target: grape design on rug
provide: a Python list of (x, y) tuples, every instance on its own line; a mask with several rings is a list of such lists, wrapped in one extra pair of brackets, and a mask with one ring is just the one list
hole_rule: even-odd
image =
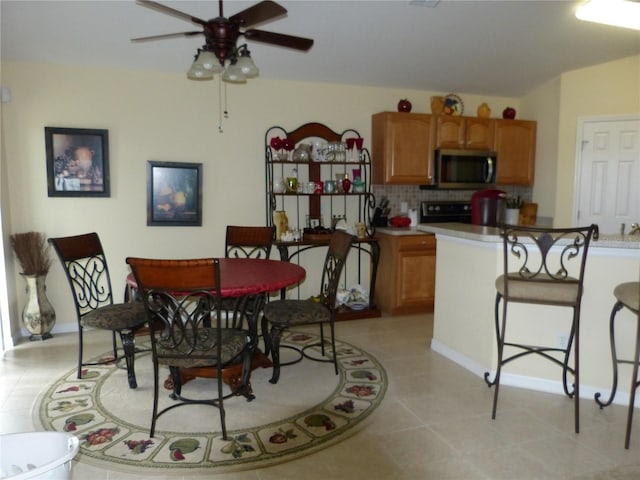
[[(82, 441), (78, 461), (101, 465), (114, 470), (120, 467), (139, 467), (145, 471), (173, 469), (216, 473), (256, 468), (290, 460), (348, 438), (381, 402), (387, 389), (387, 378), (384, 369), (374, 357), (355, 346), (337, 340), (340, 373), (336, 377), (330, 364), (307, 360), (282, 370), (285, 375), (277, 386), (268, 384), (270, 369), (253, 371), (253, 385), (261, 390), (250, 404), (234, 397), (225, 403), (228, 414), (233, 402), (244, 402), (238, 409), (257, 402), (271, 400), (273, 404), (283, 403), (268, 397), (295, 391), (295, 383), (316, 375), (305, 375), (311, 370), (324, 376), (323, 382), (329, 382), (324, 399), (315, 399), (276, 420), (259, 421), (253, 426), (229, 430), (227, 440), (222, 440), (220, 430), (199, 431), (197, 427), (186, 431), (158, 429), (154, 438), (149, 438), (148, 421), (152, 395), (150, 386), (129, 390), (125, 381), (113, 376), (126, 374), (114, 365), (95, 366), (84, 370), (82, 380), (75, 379), (75, 370), (71, 370), (43, 392), (37, 402), (33, 418), (46, 430), (72, 432)], [(131, 418), (111, 412), (107, 395), (118, 395), (122, 402), (136, 404), (140, 411)], [(304, 333), (288, 332), (282, 343), (299, 347), (318, 343), (319, 337)], [(139, 354), (135, 363), (141, 379), (153, 377), (148, 373), (145, 378), (145, 354)], [(190, 412), (193, 407), (179, 409), (183, 415), (198, 415)], [(320, 349), (312, 348), (316, 356), (321, 357)], [(260, 384), (260, 376), (264, 377), (265, 387)], [(336, 382), (333, 390), (330, 382)]]

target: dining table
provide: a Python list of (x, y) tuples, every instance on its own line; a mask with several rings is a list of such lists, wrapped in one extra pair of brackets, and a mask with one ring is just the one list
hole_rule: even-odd
[[(219, 258), (220, 278), (220, 289), (223, 300), (236, 299), (231, 314), (240, 321), (246, 320), (248, 329), (253, 346), (252, 370), (259, 367), (267, 368), (271, 366), (271, 362), (258, 347), (258, 317), (270, 293), (279, 292), (284, 296), (286, 288), (302, 282), (306, 276), (305, 269), (294, 263), (276, 260), (251, 258), (232, 258)], [(246, 386), (241, 383), (242, 364), (228, 366), (223, 372), (223, 379), (235, 393), (246, 395), (245, 387), (251, 389), (250, 385)], [(180, 379), (182, 384), (198, 377), (215, 378), (216, 368), (193, 368), (180, 370)], [(130, 301), (140, 300), (137, 293), (138, 287), (133, 273), (129, 273), (126, 278), (127, 296)], [(173, 389), (173, 381), (171, 375), (164, 383), (166, 389)]]

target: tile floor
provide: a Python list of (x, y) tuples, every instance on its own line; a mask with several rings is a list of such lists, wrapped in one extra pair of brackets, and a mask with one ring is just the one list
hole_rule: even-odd
[[(565, 397), (502, 386), (496, 421), (490, 418), (492, 392), (481, 379), (429, 349), (432, 327), (431, 315), (412, 315), (337, 323), (337, 337), (364, 348), (383, 362), (389, 377), (389, 388), (382, 406), (377, 410), (364, 428), (345, 441), (318, 452), (287, 463), (257, 470), (212, 476), (219, 480), (356, 479), (382, 480), (437, 479), (640, 479), (640, 426), (636, 423), (630, 451), (623, 448), (626, 408), (614, 405), (601, 411), (592, 399), (582, 399), (581, 434), (573, 434), (573, 402)], [(0, 364), (2, 387), (0, 395), (0, 434), (33, 430), (31, 411), (36, 396), (51, 380), (68, 370), (75, 363), (76, 349), (76, 334), (60, 334), (45, 342), (23, 343), (5, 354)], [(73, 468), (73, 479), (128, 480), (162, 477), (107, 471), (76, 463)], [(100, 353), (108, 349), (109, 337), (102, 332), (91, 332), (89, 353)]]

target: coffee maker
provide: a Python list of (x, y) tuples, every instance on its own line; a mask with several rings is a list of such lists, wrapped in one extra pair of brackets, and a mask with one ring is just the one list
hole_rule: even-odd
[(500, 190), (490, 189), (476, 191), (472, 196), (471, 203), (472, 224), (477, 225), (497, 227), (503, 224), (505, 205), (506, 207), (506, 192)]

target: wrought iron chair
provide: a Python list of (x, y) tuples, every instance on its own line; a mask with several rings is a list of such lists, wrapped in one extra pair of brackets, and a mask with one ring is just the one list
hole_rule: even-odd
[[(586, 261), (590, 240), (598, 238), (598, 225), (574, 228), (545, 228), (505, 225), (502, 232), (504, 273), (496, 279), (495, 324), (498, 355), (497, 368), (493, 382), (489, 380), (490, 372), (484, 373), (485, 380), (490, 387), (495, 385), (492, 413), (492, 419), (496, 416), (500, 379), (503, 366), (516, 359), (532, 354), (537, 354), (562, 367), (563, 388), (566, 395), (574, 400), (575, 433), (579, 433), (579, 349), (580, 311)], [(565, 347), (555, 347), (516, 343), (505, 338), (508, 305), (512, 303), (527, 303), (571, 308), (573, 313)], [(571, 390), (568, 383), (568, 374), (574, 375), (574, 382)], [(516, 351), (505, 357), (505, 347), (512, 348)], [(500, 304), (502, 300), (502, 318), (500, 321)], [(573, 367), (570, 364), (573, 351)]]
[(110, 277), (107, 261), (97, 232), (73, 236), (48, 239), (60, 259), (72, 292), (78, 322), (79, 346), (77, 377), (81, 378), (83, 366), (94, 365), (111, 361), (89, 363), (83, 361), (84, 328), (90, 327), (112, 331), (113, 361), (118, 361), (118, 352), (116, 342), (116, 333), (119, 334), (124, 352), (130, 388), (137, 388), (134, 366), (135, 350), (135, 333), (146, 325), (146, 318), (142, 304), (137, 302), (128, 303), (114, 303)]
[(232, 257), (243, 258), (260, 258), (269, 259), (272, 246), (275, 234), (275, 228), (272, 226), (226, 226), (225, 256), (228, 258)]
[[(273, 373), (270, 382), (274, 384), (278, 382), (281, 366), (288, 365), (301, 361), (303, 357), (318, 361), (331, 361), (334, 365), (335, 373), (338, 374), (338, 368), (335, 344), (335, 329), (336, 297), (340, 279), (344, 265), (354, 239), (353, 236), (343, 231), (337, 230), (332, 235), (324, 263), (321, 281), (321, 290), (319, 301), (309, 300), (283, 299), (270, 302), (264, 306), (262, 321), (262, 333), (265, 344), (265, 354), (271, 353), (273, 364)], [(280, 363), (280, 338), (283, 331), (292, 327), (319, 324), (320, 328), (320, 344), (307, 345), (300, 350), (290, 346), (286, 347), (299, 351), (300, 356), (296, 360), (285, 363)], [(323, 358), (325, 354), (324, 327), (325, 323), (329, 325), (332, 356), (331, 360), (318, 359), (306, 354), (305, 349), (320, 346)]]
[[(248, 389), (251, 361), (250, 343), (246, 331), (223, 327), (220, 317), (221, 302), (219, 261), (215, 259), (170, 260), (127, 258), (127, 262), (131, 267), (141, 294), (149, 323), (154, 373), (154, 400), (150, 436), (154, 437), (157, 419), (166, 412), (179, 406), (195, 404), (213, 405), (219, 409), (223, 440), (227, 440), (224, 400), (239, 393), (244, 393), (248, 400), (254, 399)], [(212, 368), (216, 370), (217, 393), (214, 399), (192, 399), (182, 395), (182, 384), (179, 377), (179, 368)], [(159, 365), (168, 366), (174, 381), (174, 391), (171, 397), (178, 402), (158, 411), (159, 379)], [(245, 387), (242, 392), (232, 391), (225, 394), (222, 371), (224, 367), (242, 361), (242, 383)]]
[[(275, 226), (227, 226), (225, 244), (225, 257), (230, 258), (255, 258), (269, 259), (275, 235)], [(222, 311), (233, 325), (228, 324), (237, 328), (241, 328), (245, 318), (250, 318), (249, 325), (254, 327), (250, 329), (254, 341), (257, 342), (257, 317), (260, 313), (266, 300), (266, 293), (254, 297), (224, 298), (222, 302)]]
[[(595, 400), (599, 405), (601, 409), (611, 404), (615, 396), (618, 382), (618, 364), (629, 364), (633, 365), (632, 371), (630, 393), (625, 439), (625, 449), (629, 449), (633, 416), (634, 410), (636, 391), (640, 384), (638, 380), (638, 367), (640, 363), (640, 281), (638, 282), (628, 282), (617, 285), (613, 292), (616, 300), (610, 315), (610, 337), (611, 351), (613, 363), (613, 384), (610, 397), (606, 402), (600, 401), (601, 393), (599, 392), (595, 394)], [(617, 356), (615, 337), (615, 321), (617, 313), (625, 307), (637, 317), (635, 347), (635, 352), (632, 360), (619, 359)]]

